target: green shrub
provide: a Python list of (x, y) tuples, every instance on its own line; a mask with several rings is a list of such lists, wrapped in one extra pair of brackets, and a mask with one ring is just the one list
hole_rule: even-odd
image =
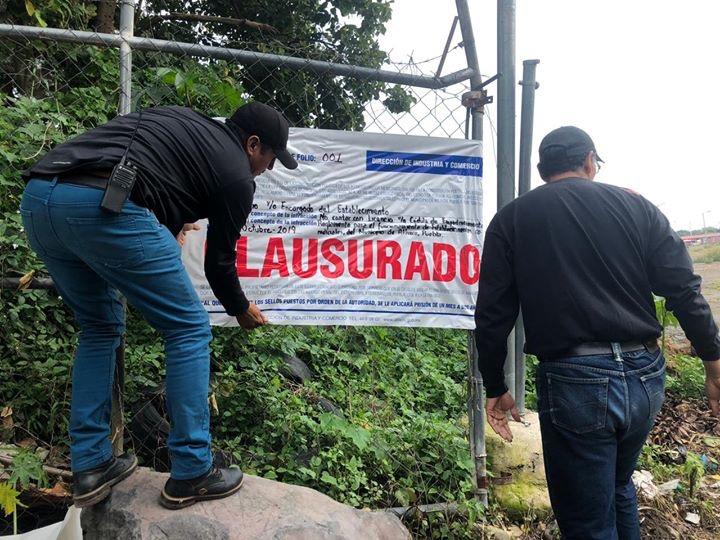
[(676, 355), (668, 359), (666, 382), (666, 391), (675, 395), (683, 399), (700, 399), (704, 394), (704, 388), (705, 374), (701, 359), (694, 357), (683, 355)]

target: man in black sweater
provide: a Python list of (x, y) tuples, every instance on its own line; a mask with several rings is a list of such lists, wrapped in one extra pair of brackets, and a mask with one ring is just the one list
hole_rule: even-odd
[[(229, 315), (235, 316), (242, 328), (250, 329), (266, 324), (267, 318), (244, 295), (236, 274), (236, 242), (252, 208), (256, 176), (273, 167), (276, 159), (292, 170), (298, 165), (287, 150), (288, 122), (279, 112), (259, 102), (242, 106), (224, 123), (184, 107), (160, 107), (118, 117), (51, 150), (23, 175), (29, 180), (20, 207), (30, 244), (44, 262), (64, 300), (72, 309), (81, 330), (74, 363), (70, 431), (75, 506), (90, 506), (106, 498), (114, 484), (131, 474), (138, 462), (131, 453), (113, 457), (109, 437), (110, 405), (115, 353), (125, 328), (120, 293), (164, 336), (166, 351), (167, 402), (171, 428), (168, 443), (172, 464), (171, 476), (161, 495), (161, 503), (170, 508), (182, 508), (199, 500), (225, 497), (242, 487), (242, 471), (214, 466), (210, 444), (208, 403), (210, 322), (182, 264), (176, 236), (182, 235), (185, 224), (208, 218), (205, 274), (213, 291)], [(121, 184), (114, 184), (111, 171), (121, 162), (136, 173), (136, 179), (124, 197)], [(120, 207), (116, 213), (105, 211), (105, 192), (120, 189)]]
[(662, 213), (651, 203), (632, 191), (592, 181), (602, 163), (588, 134), (568, 125), (551, 132), (540, 142), (538, 170), (546, 184), (511, 202), (496, 214), (486, 232), (476, 312), (476, 345), (487, 398), (486, 407), (488, 423), (503, 439), (512, 440), (507, 413), (520, 420), (514, 401), (505, 384), (503, 371), (507, 339), (521, 307), (526, 336), (525, 352), (539, 357), (536, 386), (548, 486), (555, 515), (564, 539), (637, 539), (640, 533), (635, 492), (630, 476), (664, 398), (665, 361), (656, 343), (662, 329), (656, 319), (654, 294), (663, 296), (706, 366), (706, 391), (714, 414), (720, 415), (720, 338), (709, 307), (700, 292), (700, 279), (694, 272), (687, 250)]

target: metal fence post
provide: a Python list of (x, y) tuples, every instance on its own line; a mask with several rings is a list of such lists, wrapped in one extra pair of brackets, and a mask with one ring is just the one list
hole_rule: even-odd
[[(523, 78), (519, 83), (522, 87), (522, 96), (519, 153), (518, 197), (530, 191), (532, 139), (534, 115), (534, 101), (535, 91), (538, 86), (535, 79), (536, 69), (539, 60), (523, 60)], [(525, 382), (526, 378), (524, 346), (525, 338), (522, 316), (520, 313), (515, 331), (515, 400), (521, 415), (525, 415)]]
[[(132, 49), (127, 40), (123, 39), (120, 45), (120, 87), (119, 114), (123, 115), (131, 112), (131, 90), (132, 68)], [(122, 0), (120, 7), (120, 34), (121, 38), (132, 38), (134, 31), (134, 18), (135, 0)]]
[(468, 361), (469, 365), (468, 372), (468, 412), (470, 439), (470, 448), (475, 472), (473, 480), (476, 496), (481, 504), (487, 506), (488, 498), (487, 457), (485, 435), (484, 406), (484, 393), (481, 376), (478, 367), (477, 349), (475, 345), (474, 332), (470, 331), (468, 335)]
[[(475, 472), (473, 482), (479, 502), (487, 507), (488, 500), (487, 457), (485, 435), (484, 410), (484, 395), (481, 375), (479, 371), (474, 335), (472, 331), (468, 333), (468, 414), (471, 455), (473, 460)], [(457, 10), (468, 67), (475, 72), (471, 80), (471, 103), (464, 103), (471, 112), (472, 123), (471, 134), (471, 139), (483, 141), (483, 133), (484, 105), (487, 101), (487, 96), (483, 90), (476, 48), (467, 0), (456, 0)]]
[(522, 88), (521, 121), (520, 132), (519, 167), (519, 196), (530, 191), (531, 183), (531, 159), (532, 143), (534, 120), (534, 109), (535, 91), (539, 86), (536, 80), (536, 68), (540, 61), (536, 59), (532, 59), (523, 61), (523, 78), (519, 83)]
[(513, 200), (515, 196), (515, 0), (498, 0), (497, 9), (497, 55), (498, 75), (497, 132), (498, 139), (497, 160), (497, 202), (498, 210)]
[[(497, 160), (497, 209), (499, 210), (514, 199), (515, 195), (515, 0), (497, 0), (497, 55), (498, 75), (497, 134), (498, 141)], [(515, 343), (514, 332), (507, 339), (507, 354), (504, 368), (506, 384), (511, 393), (515, 394)]]
[[(123, 334), (116, 355), (115, 371), (112, 394), (111, 438), (115, 455), (121, 454), (124, 450), (124, 417), (123, 413), (124, 403), (125, 357), (125, 338)], [(118, 112), (122, 115), (127, 114), (131, 111), (132, 52), (130, 45), (124, 41), (120, 44), (120, 81), (120, 92)], [(122, 0), (120, 7), (120, 35), (124, 38), (132, 37), (134, 30), (135, 0)], [(123, 316), (126, 316), (126, 301), (123, 297)]]

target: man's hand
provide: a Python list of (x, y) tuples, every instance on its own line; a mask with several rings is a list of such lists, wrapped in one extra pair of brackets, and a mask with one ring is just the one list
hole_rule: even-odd
[[(499, 397), (487, 398), (486, 405), (487, 421), (495, 432), (501, 437), (508, 442), (512, 442), (513, 437), (509, 425), (508, 417), (507, 413), (510, 412), (514, 420), (518, 422), (522, 421), (514, 399), (508, 391)], [(720, 393), (720, 386), (718, 390)]]
[(247, 330), (250, 330), (268, 323), (268, 319), (255, 304), (251, 303), (247, 311), (242, 314), (237, 316), (236, 318), (241, 327)]
[(189, 223), (184, 225), (182, 230), (176, 237), (177, 240), (181, 247), (184, 245), (185, 237), (186, 233), (190, 231), (199, 230), (201, 229), (200, 225), (195, 223)]
[(714, 361), (708, 361), (704, 362), (706, 374), (705, 387), (706, 394), (709, 400), (710, 407), (714, 416), (720, 417), (720, 360), (716, 360)]

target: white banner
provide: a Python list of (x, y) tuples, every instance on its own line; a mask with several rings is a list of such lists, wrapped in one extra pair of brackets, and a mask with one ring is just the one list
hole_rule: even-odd
[[(301, 165), (294, 171), (285, 170), (279, 162), (274, 169), (258, 177), (253, 211), (237, 245), (237, 272), (244, 292), (274, 324), (307, 325), (369, 325), (460, 328), (472, 329), (481, 250), (482, 224), (482, 153), (479, 141), (292, 128), (288, 147)], [(237, 325), (236, 320), (226, 314), (209, 287), (203, 272), (205, 223), (200, 231), (188, 233), (182, 258), (214, 325)]]

